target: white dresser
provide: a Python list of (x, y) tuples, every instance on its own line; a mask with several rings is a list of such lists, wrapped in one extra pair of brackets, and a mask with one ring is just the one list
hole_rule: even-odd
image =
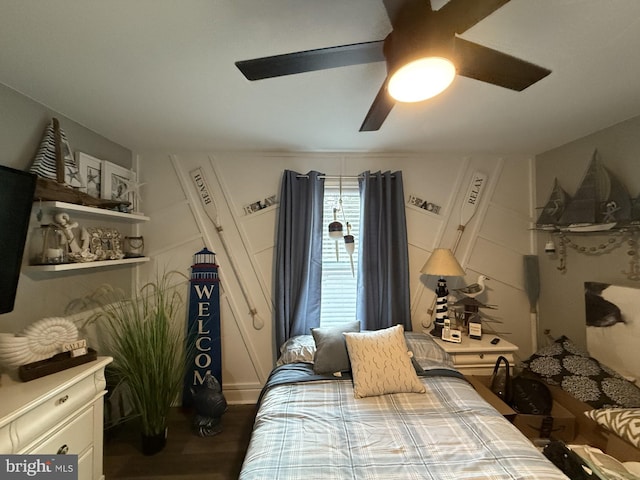
[(111, 357), (98, 357), (97, 360), (27, 382), (16, 381), (3, 374), (0, 389), (0, 454), (78, 454), (78, 462), (79, 480), (98, 480), (103, 478), (103, 400), (106, 384), (104, 373), (104, 367), (112, 361)]

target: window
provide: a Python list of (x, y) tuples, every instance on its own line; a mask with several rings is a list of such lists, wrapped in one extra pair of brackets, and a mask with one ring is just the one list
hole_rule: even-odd
[[(357, 269), (359, 238), (360, 199), (357, 179), (342, 179), (342, 188), (339, 179), (325, 179), (323, 218), (324, 219), (322, 269), (321, 326), (329, 326), (356, 319), (357, 277)], [(355, 237), (355, 249), (353, 255), (349, 256), (342, 238), (337, 241), (329, 237), (328, 230), (329, 223), (334, 222), (334, 207), (336, 211), (336, 220), (343, 225), (343, 235), (347, 235), (347, 222), (349, 226), (349, 233)]]

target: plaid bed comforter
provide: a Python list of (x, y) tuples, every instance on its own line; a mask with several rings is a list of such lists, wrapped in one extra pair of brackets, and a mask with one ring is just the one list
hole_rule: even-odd
[(427, 394), (395, 394), (355, 399), (351, 380), (327, 380), (287, 383), (269, 388), (263, 397), (255, 421), (253, 433), (240, 476), (241, 480), (384, 479), (433, 479), (442, 480), (489, 479), (566, 479), (519, 431), (483, 400), (465, 380), (448, 377), (421, 377), (427, 388)]

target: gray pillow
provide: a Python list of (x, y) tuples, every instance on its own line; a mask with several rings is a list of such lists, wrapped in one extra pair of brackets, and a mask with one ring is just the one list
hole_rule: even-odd
[(313, 328), (311, 330), (316, 346), (316, 351), (314, 357), (314, 372), (318, 374), (332, 374), (350, 370), (350, 363), (343, 332), (360, 332), (360, 321), (353, 321), (337, 326)]

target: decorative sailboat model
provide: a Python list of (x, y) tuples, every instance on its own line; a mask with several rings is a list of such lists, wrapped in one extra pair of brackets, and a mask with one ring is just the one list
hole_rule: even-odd
[(595, 150), (588, 168), (578, 189), (573, 197), (569, 198), (556, 181), (551, 196), (536, 223), (537, 228), (545, 230), (558, 230), (572, 232), (589, 232), (606, 231), (611, 229), (622, 222), (628, 222), (631, 218), (631, 198), (625, 186), (608, 170), (602, 165), (597, 150)]
[(105, 208), (112, 208), (127, 205), (130, 203), (116, 200), (96, 198), (80, 190), (82, 183), (79, 177), (79, 172), (65, 134), (57, 118), (53, 118), (45, 130), (44, 134), (30, 170), (38, 176), (35, 193), (34, 200), (51, 201), (58, 201)]
[(554, 181), (554, 185), (549, 199), (543, 208), (541, 213), (536, 223), (538, 229), (547, 230), (556, 230), (562, 215), (570, 199), (569, 195), (567, 193), (559, 184), (557, 178)]

